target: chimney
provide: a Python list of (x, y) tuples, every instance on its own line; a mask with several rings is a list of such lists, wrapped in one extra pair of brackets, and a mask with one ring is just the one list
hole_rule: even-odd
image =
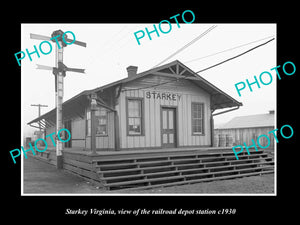
[(269, 110), (269, 114), (274, 114), (275, 110)]
[(132, 77), (137, 75), (137, 71), (138, 67), (134, 66), (130, 66), (126, 68), (128, 73), (128, 77)]

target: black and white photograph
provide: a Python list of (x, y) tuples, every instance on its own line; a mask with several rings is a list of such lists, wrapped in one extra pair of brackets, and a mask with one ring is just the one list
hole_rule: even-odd
[[(37, 5), (27, 2), (31, 9), (19, 5), (8, 9), (8, 15), (3, 21), (8, 30), (3, 31), (4, 42), (2, 93), (1, 109), (4, 113), (3, 139), (4, 163), (2, 185), (5, 189), (4, 216), (8, 218), (22, 218), (23, 223), (39, 223), (49, 221), (57, 223), (101, 223), (119, 220), (124, 224), (128, 217), (131, 223), (138, 219), (145, 223), (152, 217), (161, 224), (163, 217), (186, 223), (192, 218), (194, 222), (214, 224), (216, 219), (223, 223), (234, 222), (264, 223), (283, 218), (287, 221), (296, 215), (297, 205), (292, 203), (297, 197), (298, 148), (297, 144), (297, 36), (294, 10), (297, 6), (285, 2), (264, 6), (253, 2), (233, 3), (225, 2), (226, 8), (214, 1), (211, 7), (200, 2), (195, 6), (148, 2), (116, 4), (112, 8), (101, 2), (46, 2), (41, 2)], [(273, 10), (271, 5), (280, 6)]]
[[(192, 24), (193, 11), (185, 11), (186, 18), (177, 16), (179, 22), (165, 20), (157, 24), (22, 24), (21, 28), (23, 53), (19, 53), (19, 61), (22, 65), (22, 124), (23, 144), (27, 158), (22, 157), (23, 170), (22, 189), (24, 195), (62, 194), (75, 195), (276, 195), (276, 132), (276, 65), (276, 24)], [(295, 64), (288, 62), (285, 66), (287, 73), (292, 73)], [(286, 136), (290, 132), (288, 127), (283, 129)]]

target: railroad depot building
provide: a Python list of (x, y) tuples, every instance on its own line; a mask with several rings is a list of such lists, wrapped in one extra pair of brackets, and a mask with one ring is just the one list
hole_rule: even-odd
[[(176, 60), (170, 63), (137, 74), (137, 67), (131, 66), (127, 67), (128, 77), (92, 90), (87, 90), (82, 92), (63, 103), (63, 124), (71, 133), (71, 140), (65, 143), (65, 148), (91, 150), (91, 94), (97, 94), (97, 109), (95, 113), (96, 120), (96, 149), (109, 151), (122, 150), (133, 150), (174, 148), (207, 147), (213, 146), (213, 112), (218, 109), (237, 107), (243, 105), (204, 79), (179, 61)], [(43, 128), (45, 136), (56, 131), (56, 108), (27, 123), (32, 126), (36, 126), (40, 124)], [(48, 147), (54, 146), (51, 139), (47, 137)]]
[[(275, 129), (275, 111), (270, 109), (269, 113), (243, 116), (239, 116), (234, 118), (222, 126), (214, 130), (215, 140), (214, 146), (219, 147), (224, 147), (226, 146), (231, 147), (237, 145), (243, 145), (244, 143), (248, 146), (253, 145), (252, 139), (255, 140), (261, 135), (267, 135), (270, 141), (270, 145), (269, 148), (274, 149), (274, 140), (273, 135), (269, 132)], [(265, 139), (260, 139), (260, 143), (263, 147), (268, 145), (268, 139), (264, 138)]]

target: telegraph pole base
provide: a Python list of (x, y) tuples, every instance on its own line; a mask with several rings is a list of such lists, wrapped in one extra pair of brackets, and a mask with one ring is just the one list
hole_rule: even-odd
[(57, 169), (63, 169), (63, 156), (61, 155), (62, 156), (57, 156)]

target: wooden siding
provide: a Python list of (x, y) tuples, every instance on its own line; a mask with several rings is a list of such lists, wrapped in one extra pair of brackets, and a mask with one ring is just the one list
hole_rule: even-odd
[[(45, 133), (45, 137), (46, 136), (54, 132), (56, 133), (56, 127), (54, 126), (47, 128)], [(48, 147), (54, 147), (53, 143), (50, 136), (48, 137), (46, 137), (46, 141), (48, 145)], [(54, 140), (55, 142), (55, 135), (52, 136), (52, 137)]]
[[(124, 84), (119, 98), (118, 103), (115, 107), (118, 113), (119, 119), (119, 140), (121, 149), (143, 149), (162, 148), (161, 125), (161, 107), (172, 107), (176, 109), (176, 132), (177, 147), (211, 146), (211, 129), (210, 120), (211, 116), (210, 109), (210, 102), (211, 96), (205, 91), (190, 81), (182, 79), (176, 81), (172, 78), (154, 75), (150, 75)], [(143, 135), (139, 135), (131, 136), (127, 134), (127, 123), (126, 98), (139, 98), (143, 99)], [(71, 123), (72, 129), (72, 147), (90, 148), (90, 136), (86, 136), (86, 114), (84, 119), (80, 118), (73, 118)], [(111, 150), (115, 149), (114, 118), (114, 113), (109, 111), (108, 114), (108, 131), (106, 136), (96, 136), (96, 149)], [(191, 106), (192, 102), (198, 102), (204, 104), (204, 133), (200, 135), (192, 135), (192, 117)], [(158, 93), (175, 94), (177, 98), (155, 98), (147, 96), (148, 91)], [(47, 128), (47, 135), (55, 131), (55, 127)], [(160, 83), (165, 83), (159, 86), (149, 87)], [(51, 140), (48, 136), (47, 143), (52, 144)]]
[[(120, 135), (120, 147), (124, 149), (139, 148), (139, 149), (148, 148), (161, 148), (161, 120), (160, 115), (162, 106), (176, 107), (177, 111), (177, 118), (176, 122), (177, 126), (177, 147), (188, 146), (209, 146), (211, 141), (210, 124), (210, 95), (189, 81), (185, 80), (179, 80), (151, 88), (143, 89), (137, 89), (166, 82), (173, 81), (173, 78), (151, 75), (144, 78), (138, 79), (123, 86), (123, 91), (121, 92), (119, 104), (116, 107), (120, 117), (119, 121)], [(127, 136), (126, 107), (126, 99), (131, 97), (138, 98), (143, 98), (144, 115), (144, 135), (138, 136)], [(204, 135), (192, 135), (191, 118), (191, 102), (198, 102), (204, 104)], [(176, 94), (182, 95), (179, 100), (178, 96), (175, 101), (168, 99), (147, 98), (145, 93), (149, 91), (152, 92)]]
[[(85, 120), (79, 117), (72, 120), (71, 121), (71, 135), (72, 147), (80, 147), (84, 148), (85, 146)], [(56, 126), (53, 126), (46, 129), (46, 135), (48, 135), (54, 132), (56, 133)], [(50, 137), (47, 137), (46, 140), (49, 147), (54, 147), (53, 142), (52, 142)], [(55, 138), (54, 134), (52, 137)]]
[(79, 118), (75, 118), (77, 119), (72, 120), (71, 124), (72, 140), (72, 147), (80, 147), (84, 148), (85, 146), (85, 125), (86, 127), (85, 119)]
[[(233, 141), (233, 146), (237, 145), (241, 145), (245, 142), (247, 146), (253, 145), (251, 139), (254, 139), (255, 143), (256, 143), (258, 137), (263, 134), (268, 136), (271, 142), (269, 148), (273, 148), (274, 146), (274, 138), (273, 134), (269, 134), (270, 131), (274, 130), (274, 127), (262, 127), (258, 128), (244, 128), (224, 129), (215, 129), (214, 132), (215, 135), (229, 135), (232, 137)], [(263, 137), (259, 139), (259, 142), (261, 146), (267, 146), (268, 142), (266, 138), (264, 137)]]
[[(86, 120), (85, 118), (83, 119), (79, 117), (72, 119), (71, 124), (71, 135), (72, 147), (86, 148), (89, 149), (90, 147), (90, 136), (86, 136)], [(108, 112), (108, 134), (104, 136), (96, 136), (96, 148), (101, 149), (114, 149), (115, 142), (114, 141), (114, 116), (113, 112)], [(46, 135), (47, 135), (51, 133), (56, 132), (56, 128), (54, 125), (53, 127), (49, 127), (46, 131)], [(49, 147), (54, 147), (54, 146), (49, 136), (48, 138), (47, 136), (46, 140)]]
[[(96, 135), (96, 149), (113, 149), (115, 148), (114, 135), (114, 113), (110, 111), (108, 111), (108, 114), (107, 135), (103, 136), (100, 136)], [(85, 147), (88, 149), (90, 149), (91, 142), (90, 141), (91, 137), (90, 136), (86, 136), (86, 143)], [(86, 129), (85, 127), (84, 129)]]

